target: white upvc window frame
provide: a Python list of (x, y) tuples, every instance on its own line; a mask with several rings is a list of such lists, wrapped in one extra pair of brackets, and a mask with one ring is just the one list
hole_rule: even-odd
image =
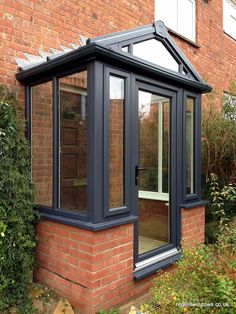
[[(167, 27), (174, 31), (193, 42), (197, 41), (196, 40), (196, 0), (155, 0), (155, 20), (162, 20)], [(192, 11), (191, 18), (187, 12), (186, 14), (187, 9), (187, 4), (192, 4)], [(190, 27), (191, 30), (189, 34)], [(186, 12), (185, 10), (186, 7)]]
[(236, 40), (236, 1), (230, 0), (223, 0), (223, 28), (224, 32), (235, 40)]
[(158, 192), (151, 191), (147, 191), (139, 190), (139, 198), (146, 199), (156, 200), (165, 201), (169, 202), (169, 193), (164, 193), (163, 190), (163, 179), (162, 181), (163, 175), (163, 125), (163, 104), (166, 100), (162, 101), (159, 101), (158, 104), (159, 109), (158, 112)]

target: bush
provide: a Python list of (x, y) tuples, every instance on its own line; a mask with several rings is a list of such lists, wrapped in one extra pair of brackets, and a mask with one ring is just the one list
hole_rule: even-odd
[(162, 273), (155, 279), (152, 291), (152, 302), (149, 304), (144, 304), (141, 309), (143, 312), (147, 311), (150, 313), (211, 313), (235, 313), (236, 309), (236, 282), (235, 278), (236, 262), (236, 232), (235, 228), (230, 228), (230, 231), (225, 232), (217, 244), (210, 246), (203, 245), (196, 248), (184, 250), (183, 257), (177, 264), (176, 269), (172, 272), (168, 272)]
[(222, 226), (226, 226), (228, 221), (236, 214), (236, 133), (236, 83), (231, 82), (229, 89), (230, 93), (224, 95), (222, 101), (221, 111), (215, 107), (215, 91), (207, 96), (207, 100), (203, 111), (202, 120), (202, 197), (210, 201), (206, 211), (206, 243), (214, 243), (222, 230)]
[(34, 261), (34, 252), (36, 241), (34, 224), (36, 221), (37, 217), (33, 209), (33, 188), (31, 183), (30, 160), (30, 150), (28, 141), (23, 136), (23, 123), (20, 117), (20, 111), (16, 109), (16, 101), (14, 96), (7, 88), (0, 86), (0, 154), (1, 158), (0, 169), (0, 313), (8, 313), (9, 306), (16, 306), (19, 313), (31, 313), (32, 310), (28, 296), (28, 289), (29, 285), (32, 281), (32, 269)]
[(215, 243), (220, 233), (224, 232), (225, 229), (227, 229), (229, 221), (233, 218), (236, 213), (236, 188), (233, 184), (229, 184), (220, 189), (220, 187), (218, 178), (215, 174), (211, 174), (208, 184), (209, 188), (208, 192), (209, 194), (208, 196), (209, 204), (206, 209), (206, 243)]
[(236, 175), (236, 120), (232, 117), (236, 117), (236, 105), (232, 106), (231, 96), (225, 96), (222, 105), (222, 110), (216, 110), (214, 102), (214, 95), (208, 95), (208, 100), (203, 110), (202, 119), (202, 144), (201, 148), (202, 154), (201, 153), (202, 161), (202, 182), (204, 187), (207, 181), (208, 182), (210, 174), (213, 173), (217, 175), (223, 186), (230, 182), (231, 177)]

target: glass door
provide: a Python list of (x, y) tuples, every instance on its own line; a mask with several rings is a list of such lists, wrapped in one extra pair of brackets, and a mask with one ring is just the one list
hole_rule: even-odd
[(138, 117), (139, 131), (138, 148), (139, 152), (138, 175), (138, 211), (139, 215), (138, 236), (138, 253), (142, 254), (166, 245), (170, 242), (169, 209), (169, 185), (170, 169), (169, 165), (170, 123), (170, 106), (171, 102), (170, 98), (159, 94), (139, 89), (138, 94)]
[(145, 83), (137, 82), (135, 106), (136, 110), (135, 145), (135, 188), (134, 205), (138, 218), (135, 229), (135, 252), (136, 268), (143, 261), (163, 257), (166, 253), (176, 249), (176, 198), (176, 189), (175, 176), (173, 169), (176, 169), (176, 100), (176, 93), (166, 89), (153, 86)]

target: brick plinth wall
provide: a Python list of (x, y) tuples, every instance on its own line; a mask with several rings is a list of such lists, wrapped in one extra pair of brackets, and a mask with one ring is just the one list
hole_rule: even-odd
[[(38, 231), (39, 243), (37, 249), (37, 266), (35, 270), (35, 279), (39, 281), (47, 284), (64, 297), (68, 298), (73, 305), (85, 314), (94, 314), (100, 309), (105, 309), (113, 307), (148, 291), (151, 286), (154, 275), (148, 277), (140, 281), (133, 281), (133, 238), (134, 236), (132, 223), (97, 232), (88, 231), (53, 222), (42, 220), (38, 225)], [(183, 242), (189, 245), (193, 243), (201, 243), (204, 239), (204, 207), (199, 207), (191, 210), (182, 209), (182, 234)]]
[(181, 237), (183, 246), (188, 247), (204, 242), (205, 234), (205, 208), (204, 206), (200, 206), (192, 209), (182, 209), (181, 218), (182, 229), (181, 230), (182, 235)]

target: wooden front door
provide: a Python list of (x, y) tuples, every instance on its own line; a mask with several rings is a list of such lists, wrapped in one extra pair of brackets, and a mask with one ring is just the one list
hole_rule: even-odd
[(87, 180), (87, 136), (86, 113), (86, 95), (83, 93), (77, 93), (61, 90), (60, 95), (60, 207), (69, 210), (78, 211), (82, 213), (86, 212)]

